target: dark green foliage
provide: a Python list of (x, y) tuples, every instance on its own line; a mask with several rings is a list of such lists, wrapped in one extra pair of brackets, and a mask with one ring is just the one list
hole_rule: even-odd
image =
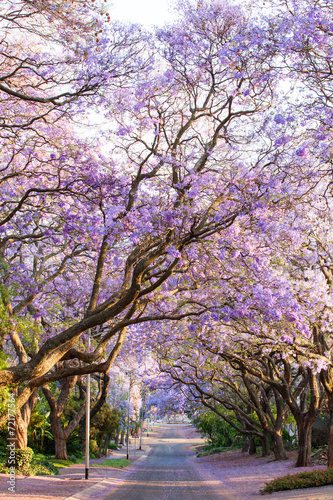
[(109, 442), (108, 447), (108, 449), (115, 450), (119, 449), (118, 448), (117, 444)]
[(6, 459), (7, 451), (7, 443), (8, 445), (7, 436), (7, 429), (6, 432), (0, 433), (0, 459)]
[(28, 470), (34, 454), (33, 450), (29, 447), (22, 449), (16, 449), (15, 452), (15, 457), (16, 467), (18, 471), (25, 472)]
[(266, 487), (262, 490), (259, 491), (263, 494), (266, 493), (271, 493), (275, 491), (289, 490), (312, 487), (329, 485), (333, 484), (333, 469), (331, 468), (322, 470), (320, 469), (312, 471), (306, 471), (291, 475), (291, 474), (275, 479), (266, 484)]
[(82, 449), (80, 440), (79, 435), (79, 430), (80, 429), (76, 428), (67, 440), (67, 448), (68, 458), (70, 458), (70, 456), (81, 458), (83, 455), (84, 457), (84, 452)]
[(50, 427), (50, 423), (48, 419), (49, 413), (44, 397), (38, 401), (32, 413), (29, 425), (28, 432), (28, 444), (33, 448), (35, 452), (40, 452), (45, 451), (45, 444), (53, 440), (53, 438)]
[[(33, 476), (36, 475), (59, 475), (58, 469), (51, 464), (47, 462), (33, 461), (29, 466), (24, 472), (25, 475)], [(4, 463), (0, 463), (0, 473), (9, 474), (11, 471)], [(22, 474), (22, 471), (15, 471), (19, 474)]]
[[(91, 439), (96, 442), (100, 453), (104, 446), (105, 453), (108, 446), (110, 439), (114, 439), (116, 431), (118, 430), (120, 423), (120, 414), (118, 410), (110, 407), (106, 402), (96, 415), (92, 418), (91, 423)], [(95, 450), (91, 451), (97, 456)]]
[[(34, 452), (30, 447), (23, 449), (15, 449), (15, 465), (16, 473), (20, 474), (31, 475), (58, 475), (58, 469), (52, 464), (49, 461), (44, 455), (40, 455), (34, 456)], [(9, 474), (11, 470), (5, 463), (5, 458), (2, 453), (3, 461), (0, 465), (0, 472), (3, 473)]]
[(51, 463), (46, 460), (42, 460), (44, 461), (33, 461), (30, 465), (28, 472), (29, 475), (58, 475), (59, 473), (58, 469)]
[(220, 448), (241, 447), (244, 441), (244, 436), (240, 436), (235, 428), (212, 411), (207, 410), (200, 413), (200, 415), (195, 416), (192, 420), (195, 426), (208, 441), (209, 448)]

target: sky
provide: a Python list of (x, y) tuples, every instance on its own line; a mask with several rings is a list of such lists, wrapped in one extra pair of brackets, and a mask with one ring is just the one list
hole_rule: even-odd
[(112, 18), (123, 21), (128, 21), (145, 25), (145, 26), (162, 25), (166, 22), (171, 21), (175, 16), (171, 11), (170, 6), (173, 3), (172, 0), (109, 0), (109, 6), (108, 11), (112, 20)]

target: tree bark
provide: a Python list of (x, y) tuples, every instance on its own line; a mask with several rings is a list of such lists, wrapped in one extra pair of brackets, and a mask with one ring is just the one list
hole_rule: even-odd
[(261, 438), (262, 448), (262, 457), (266, 457), (267, 456), (270, 454), (269, 439), (269, 435), (266, 433), (263, 434), (265, 435)]
[(274, 456), (275, 460), (285, 460), (287, 457), (285, 451), (281, 432), (276, 432), (276, 433), (272, 435), (273, 447)]
[(15, 427), (16, 449), (23, 449), (27, 447), (28, 439), (28, 428), (30, 421), (32, 412), (37, 402), (38, 396), (38, 389), (33, 392), (28, 401), (24, 404), (22, 408), (17, 411), (15, 421)]
[(311, 452), (311, 433), (313, 421), (307, 418), (303, 418), (300, 422), (297, 422), (298, 442), (298, 454), (296, 463), (296, 467), (306, 467), (310, 466)]
[(55, 458), (57, 459), (68, 460), (67, 451), (67, 439), (64, 435), (62, 431), (58, 433), (53, 431), (52, 433), (55, 441)]
[(28, 428), (28, 423), (23, 420), (17, 415), (16, 418), (16, 427), (15, 431), (16, 437), (15, 435), (16, 441), (15, 440), (16, 447), (15, 445), (16, 449), (23, 449), (27, 447), (28, 436), (27, 432)]
[(254, 438), (251, 436), (249, 439), (249, 455), (253, 455), (256, 454), (256, 446)]
[(107, 452), (108, 446), (110, 439), (109, 435), (108, 437), (107, 435), (104, 439), (104, 446), (103, 444), (104, 451), (104, 455), (107, 456)]

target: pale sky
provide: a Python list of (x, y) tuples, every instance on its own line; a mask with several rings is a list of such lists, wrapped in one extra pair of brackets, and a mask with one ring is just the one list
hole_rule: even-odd
[(136, 23), (143, 24), (148, 27), (154, 25), (162, 25), (166, 22), (170, 21), (176, 16), (171, 11), (170, 7), (174, 2), (171, 0), (108, 0), (109, 6), (108, 11), (111, 17), (122, 21), (128, 21)]

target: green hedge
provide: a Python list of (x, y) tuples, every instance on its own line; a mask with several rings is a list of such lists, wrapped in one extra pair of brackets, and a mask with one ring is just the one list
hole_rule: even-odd
[(291, 474), (275, 479), (266, 484), (266, 487), (260, 491), (262, 494), (267, 493), (271, 493), (276, 491), (289, 490), (329, 485), (333, 484), (333, 468), (326, 469), (321, 469), (310, 471), (306, 471), (291, 475)]

